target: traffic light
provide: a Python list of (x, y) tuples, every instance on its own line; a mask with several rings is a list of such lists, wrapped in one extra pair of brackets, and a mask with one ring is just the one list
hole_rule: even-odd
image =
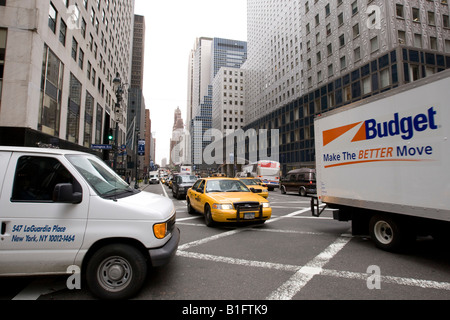
[(113, 141), (114, 138), (113, 129), (109, 129), (108, 139), (109, 141)]

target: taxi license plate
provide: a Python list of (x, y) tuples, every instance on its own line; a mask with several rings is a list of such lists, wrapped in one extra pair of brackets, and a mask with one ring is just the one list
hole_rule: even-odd
[(246, 220), (250, 220), (255, 219), (255, 213), (244, 213), (244, 219)]

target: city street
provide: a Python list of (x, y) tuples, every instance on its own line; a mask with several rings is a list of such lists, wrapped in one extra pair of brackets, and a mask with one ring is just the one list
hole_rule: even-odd
[[(350, 223), (333, 221), (330, 212), (325, 212), (320, 219), (312, 217), (309, 208), (309, 200), (294, 194), (281, 195), (279, 190), (270, 192), (269, 199), (273, 209), (272, 219), (261, 225), (226, 225), (216, 228), (206, 228), (202, 215), (188, 215), (185, 201), (174, 200), (170, 189), (159, 184), (143, 186), (144, 192), (151, 192), (170, 197), (174, 201), (177, 211), (177, 224), (181, 231), (181, 241), (177, 255), (169, 265), (152, 270), (143, 289), (135, 300), (338, 300), (417, 300), (448, 300), (450, 296), (450, 254), (444, 246), (429, 238), (419, 239), (414, 249), (406, 254), (393, 254), (376, 249), (371, 240), (364, 237), (352, 237)], [(0, 300), (90, 300), (95, 298), (85, 289), (69, 291), (65, 285), (67, 277), (50, 277), (46, 278), (0, 278)]]

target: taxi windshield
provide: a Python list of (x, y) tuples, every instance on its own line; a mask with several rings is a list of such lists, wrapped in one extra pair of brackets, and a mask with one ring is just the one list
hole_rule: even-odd
[(246, 185), (248, 186), (253, 185), (260, 185), (262, 183), (261, 180), (257, 179), (242, 179), (241, 181)]
[(209, 182), (208, 180), (206, 187), (206, 192), (208, 193), (219, 192), (250, 192), (250, 191), (241, 181), (237, 180), (210, 180)]
[(136, 192), (122, 179), (102, 161), (95, 157), (90, 157), (82, 155), (67, 155), (67, 158), (71, 163), (97, 193), (101, 198), (117, 198), (118, 196), (122, 197), (133, 194)]

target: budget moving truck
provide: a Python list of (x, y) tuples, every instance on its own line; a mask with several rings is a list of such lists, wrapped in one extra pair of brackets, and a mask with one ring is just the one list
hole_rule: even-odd
[(319, 216), (324, 208), (319, 206), (320, 201), (332, 209), (334, 218), (340, 221), (352, 221), (353, 234), (370, 234), (377, 247), (390, 251), (395, 251), (405, 248), (419, 235), (449, 236), (450, 230), (450, 145), (448, 140), (450, 136), (450, 71), (444, 71), (437, 74), (318, 116), (315, 121), (317, 187), (317, 198), (311, 200), (313, 215)]
[(87, 285), (96, 296), (107, 299), (124, 299), (134, 296), (144, 283), (149, 267), (158, 267), (168, 263), (177, 251), (180, 234), (175, 224), (176, 212), (172, 201), (165, 197), (132, 189), (101, 160), (94, 156), (78, 152), (62, 150), (12, 147), (0, 147), (0, 276), (28, 276), (70, 273), (77, 270), (85, 276)]

